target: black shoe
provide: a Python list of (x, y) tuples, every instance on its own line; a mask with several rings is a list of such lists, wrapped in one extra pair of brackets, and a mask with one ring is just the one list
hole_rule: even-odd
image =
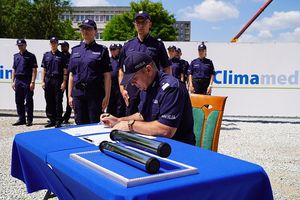
[(22, 125), (26, 124), (25, 121), (21, 121), (19, 120), (13, 124), (11, 125), (15, 126)]
[(55, 122), (51, 122), (51, 121), (43, 127), (47, 128), (49, 127), (53, 127), (57, 124)]
[(57, 122), (55, 126), (55, 128), (59, 128), (62, 127), (61, 124), (61, 122)]
[(26, 125), (28, 127), (33, 125), (32, 122), (27, 122)]

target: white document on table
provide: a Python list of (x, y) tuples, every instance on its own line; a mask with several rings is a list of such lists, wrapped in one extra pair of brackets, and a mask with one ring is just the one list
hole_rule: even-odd
[(98, 124), (96, 125), (86, 126), (70, 128), (61, 129), (61, 131), (62, 131), (73, 136), (79, 136), (92, 134), (99, 133), (110, 133), (113, 129), (106, 126), (102, 124)]
[(114, 142), (110, 139), (110, 135), (109, 133), (105, 133), (103, 134), (91, 135), (87, 136), (83, 136), (79, 137), (81, 139), (88, 142), (93, 144), (97, 146), (99, 146), (99, 144), (103, 141)]

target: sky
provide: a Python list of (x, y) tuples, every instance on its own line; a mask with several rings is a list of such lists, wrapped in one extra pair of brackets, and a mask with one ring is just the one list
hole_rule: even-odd
[[(239, 32), (264, 4), (268, 0), (159, 0), (161, 1), (153, 0), (151, 2), (162, 2), (163, 6), (169, 13), (174, 14), (176, 20), (191, 21), (191, 41), (225, 42), (230, 42), (233, 37)], [(300, 42), (300, 0), (273, 0), (271, 4), (261, 14), (244, 33), (237, 42)], [(129, 6), (131, 0), (71, 0), (73, 6)]]

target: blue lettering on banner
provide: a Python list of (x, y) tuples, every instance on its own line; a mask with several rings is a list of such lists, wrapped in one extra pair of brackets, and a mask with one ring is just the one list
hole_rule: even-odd
[(299, 85), (299, 71), (297, 70), (292, 73), (287, 75), (285, 74), (275, 75), (277, 74), (244, 74), (236, 73), (231, 70), (217, 70), (215, 73), (214, 79), (214, 83), (217, 85), (250, 85), (254, 86), (263, 85), (291, 85), (296, 86), (294, 85)]

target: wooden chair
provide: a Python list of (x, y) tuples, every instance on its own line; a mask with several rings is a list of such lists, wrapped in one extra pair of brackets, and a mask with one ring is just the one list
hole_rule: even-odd
[(196, 145), (205, 149), (211, 150), (217, 152), (218, 148), (218, 143), (223, 114), (227, 97), (214, 96), (206, 95), (195, 94), (191, 94), (190, 96), (193, 109), (194, 127), (194, 133), (196, 137)]

